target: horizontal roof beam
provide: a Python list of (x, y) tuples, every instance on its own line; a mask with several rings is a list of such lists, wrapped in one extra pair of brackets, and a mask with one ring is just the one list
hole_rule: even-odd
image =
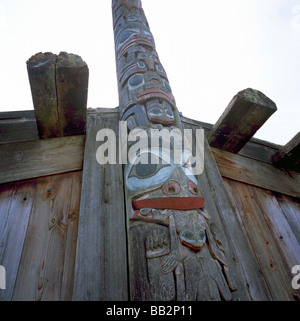
[(254, 89), (248, 88), (238, 93), (231, 101), (219, 119), (208, 134), (207, 138), (210, 146), (230, 152), (234, 153), (238, 153), (257, 131), (277, 109), (275, 103), (262, 93)]
[(279, 167), (298, 172), (300, 172), (300, 132), (298, 132), (291, 141), (290, 141), (272, 156), (272, 160), (274, 164), (275, 165)]

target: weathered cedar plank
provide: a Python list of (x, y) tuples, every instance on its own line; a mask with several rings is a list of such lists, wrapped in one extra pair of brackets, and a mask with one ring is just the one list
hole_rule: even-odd
[(214, 156), (222, 176), (228, 178), (253, 185), (274, 191), (296, 197), (300, 197), (300, 175), (295, 172), (291, 173), (287, 173), (269, 164), (245, 157), (213, 148), (212, 148)]
[[(248, 300), (269, 300), (270, 296), (257, 267), (254, 258), (250, 253), (250, 249), (244, 235), (241, 231), (239, 219), (234, 207), (232, 206), (221, 176), (211, 151), (212, 150), (205, 139), (204, 168), (204, 172), (198, 178), (198, 185), (205, 198), (205, 209), (209, 212), (212, 217), (213, 228), (216, 234), (222, 242), (223, 247), (229, 264), (229, 272), (231, 276), (235, 281), (238, 290), (232, 294), (235, 299)], [(186, 123), (184, 128), (190, 128)]]
[[(68, 233), (73, 234), (77, 232), (76, 219), (79, 213), (71, 212), (70, 204), (76, 202), (80, 202), (80, 194), (72, 189), (74, 183), (80, 185), (80, 181), (81, 173), (70, 173), (44, 177), (29, 181), (27, 184), (36, 182), (36, 189), (32, 211), (27, 231), (21, 260), (13, 297), (13, 300), (47, 301), (62, 300), (68, 298), (67, 292), (72, 290), (72, 283), (73, 279), (72, 264), (74, 269), (75, 244), (70, 246), (68, 238)], [(69, 289), (63, 289), (63, 286), (69, 286)], [(72, 208), (79, 209), (78, 205)]]
[(34, 107), (36, 116), (38, 131), (41, 138), (61, 137), (61, 133), (59, 123), (59, 116), (57, 106), (57, 98), (55, 78), (57, 55), (48, 52), (46, 53), (38, 53), (30, 58), (27, 62), (27, 68), (31, 90)]
[(272, 159), (275, 165), (279, 167), (285, 168), (293, 171), (300, 172), (300, 131), (295, 137), (278, 151), (272, 156)]
[(276, 197), (279, 204), (293, 232), (299, 243), (300, 245), (300, 201), (299, 199), (295, 199), (291, 197), (284, 195), (277, 196)]
[(34, 186), (31, 185), (27, 186), (23, 183), (18, 183), (16, 184), (11, 184), (0, 187), (0, 265), (4, 266), (6, 270), (6, 290), (0, 291), (0, 301), (10, 301), (12, 297), (22, 253), (25, 236), (31, 211), (34, 193)]
[(274, 145), (274, 146), (261, 143), (254, 139), (251, 139), (239, 152), (238, 154), (246, 157), (261, 161), (269, 164), (273, 164), (272, 159), (273, 154), (279, 149), (279, 145)]
[(0, 112), (0, 144), (23, 141), (36, 140), (39, 138), (38, 135), (35, 114), (33, 110), (32, 111), (8, 112)]
[[(230, 247), (229, 254), (231, 256), (229, 263), (231, 263), (235, 269), (238, 277), (236, 281), (238, 289), (238, 297), (242, 300), (270, 300), (270, 295), (257, 266), (254, 258), (251, 254), (251, 251), (244, 234), (241, 229), (240, 222), (238, 218), (238, 214), (230, 199), (217, 165), (207, 141), (205, 139), (205, 171), (207, 174), (207, 183), (211, 196), (208, 194), (205, 196), (208, 201), (210, 197), (212, 197), (210, 204), (214, 203), (215, 210), (210, 213), (215, 217), (217, 217), (220, 223), (219, 228), (225, 233), (227, 241)], [(199, 184), (202, 180), (198, 180)]]
[(85, 131), (86, 111), (89, 71), (86, 63), (77, 55), (62, 52), (58, 55), (47, 53), (39, 53), (31, 57), (27, 62), (27, 67), (36, 117), (38, 130), (40, 138), (50, 138), (73, 135), (82, 135)]
[(300, 244), (294, 234), (291, 227), (284, 214), (275, 196), (270, 191), (262, 189), (257, 188), (253, 188), (256, 194), (256, 199), (260, 206), (263, 215), (267, 224), (280, 251), (282, 256), (285, 260), (289, 273), (293, 266), (299, 264), (300, 260)]
[(210, 146), (234, 153), (237, 153), (250, 139), (257, 131), (277, 109), (276, 104), (262, 93), (254, 89), (248, 88), (238, 93), (232, 100), (207, 136)]
[(117, 114), (113, 117), (102, 117), (96, 114), (90, 114), (87, 118), (85, 156), (83, 170), (83, 176), (78, 234), (73, 300), (77, 301), (86, 300), (104, 300), (108, 301), (113, 300), (128, 300), (127, 269), (126, 231), (125, 222), (125, 211), (123, 189), (123, 178), (121, 165), (115, 165), (111, 164), (101, 165), (96, 161), (96, 153), (98, 148), (103, 142), (96, 142), (96, 138), (97, 132), (103, 128), (109, 128), (113, 129), (118, 137), (118, 123), (119, 115)]
[(82, 182), (82, 171), (72, 173), (72, 181), (71, 190), (69, 211), (68, 220), (68, 226), (65, 247), (64, 272), (62, 280), (61, 295), (61, 300), (66, 301), (72, 300), (73, 292), (74, 279), (75, 265), (76, 255), (77, 239), (78, 225), (80, 205), (81, 192)]
[(83, 169), (82, 168), (84, 147), (84, 135), (70, 137), (58, 138), (8, 144), (2, 145), (0, 152), (0, 184), (54, 174)]
[(56, 73), (57, 104), (59, 119), (62, 135), (62, 136), (77, 135), (85, 133), (86, 111), (87, 103), (88, 85), (89, 71), (86, 63), (78, 55), (68, 54), (66, 52), (62, 52), (57, 56)]
[(232, 202), (235, 206), (243, 224), (244, 230), (247, 234), (248, 240), (256, 259), (258, 266), (271, 293), (273, 300), (279, 301), (283, 301), (293, 300), (292, 290), (289, 276), (282, 263), (283, 258), (278, 248), (271, 232), (266, 222), (259, 203), (254, 201), (257, 198), (256, 187), (251, 186), (246, 184), (225, 179), (225, 183), (231, 197)]

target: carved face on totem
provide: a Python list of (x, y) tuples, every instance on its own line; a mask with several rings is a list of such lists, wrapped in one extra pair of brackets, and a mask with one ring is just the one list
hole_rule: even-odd
[(169, 150), (158, 146), (151, 146), (151, 148), (146, 148), (139, 150), (139, 154), (129, 155), (129, 162), (125, 169), (125, 177), (127, 189), (132, 202), (132, 211), (130, 221), (141, 221), (169, 226), (169, 219), (171, 215), (174, 217), (178, 236), (182, 244), (195, 251), (200, 250), (206, 241), (206, 223), (209, 217), (203, 210), (204, 204), (204, 199), (199, 189), (191, 164), (192, 150), (188, 148), (181, 151), (181, 158), (179, 164)]
[(165, 125), (173, 125), (176, 121), (174, 111), (176, 107), (175, 101), (164, 69), (160, 62), (156, 52), (153, 37), (149, 30), (145, 19), (138, 12), (130, 12), (127, 16), (120, 18), (115, 28), (116, 38), (116, 49), (118, 62), (119, 90), (120, 100), (124, 102), (123, 113), (124, 113), (133, 106), (140, 105), (146, 110), (148, 120), (153, 123), (159, 123)]

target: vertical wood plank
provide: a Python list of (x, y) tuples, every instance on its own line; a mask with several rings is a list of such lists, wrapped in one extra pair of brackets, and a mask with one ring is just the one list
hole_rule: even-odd
[(286, 195), (280, 194), (281, 195), (276, 195), (277, 200), (282, 210), (284, 215), (292, 230), (296, 238), (300, 245), (300, 200)]
[(300, 244), (293, 232), (291, 227), (284, 214), (281, 207), (276, 198), (271, 191), (255, 188), (256, 196), (262, 210), (262, 213), (269, 228), (285, 262), (289, 272), (286, 274), (289, 274), (291, 270), (294, 265), (298, 265), (300, 261)]
[(257, 192), (258, 188), (238, 182), (226, 180), (226, 185), (231, 191), (231, 196), (236, 206), (253, 252), (258, 266), (266, 282), (272, 296), (273, 300), (284, 301), (293, 300), (292, 289), (290, 283), (291, 280), (287, 272), (284, 259), (281, 254), (273, 234), (268, 225), (268, 221), (264, 215), (264, 210), (268, 211), (271, 209), (263, 209), (261, 203), (257, 201), (259, 197)]
[[(75, 223), (76, 214), (73, 209), (70, 213), (72, 198), (74, 207), (75, 197), (79, 203), (79, 195), (73, 192), (72, 186), (75, 181), (80, 185), (80, 173), (68, 173), (36, 179), (36, 191), (31, 215), (26, 236), (16, 284), (13, 297), (13, 300), (27, 300), (34, 301), (59, 300), (63, 299), (62, 294), (72, 290), (72, 284), (70, 289), (62, 289), (63, 284), (69, 287), (73, 276), (72, 270), (70, 267), (75, 254), (75, 243), (72, 248), (68, 242), (68, 232), (72, 235), (78, 229)], [(73, 223), (69, 227), (69, 220)], [(69, 297), (65, 293), (64, 298)]]
[(25, 185), (21, 182), (13, 184), (0, 187), (0, 265), (4, 266), (6, 270), (6, 290), (0, 291), (0, 301), (10, 301), (12, 297), (23, 248), (24, 241), (32, 206), (32, 201), (34, 193), (34, 184)]
[(96, 114), (89, 114), (87, 118), (87, 128), (84, 163), (83, 170), (83, 177), (77, 247), (75, 275), (73, 300), (128, 300), (127, 270), (126, 229), (125, 224), (125, 213), (123, 189), (123, 178), (121, 165), (111, 165), (113, 164), (100, 165), (96, 159), (96, 153), (98, 148), (103, 142), (96, 142), (96, 136), (98, 131), (104, 128), (111, 128), (118, 136), (118, 114), (114, 117), (102, 117)]
[(61, 301), (68, 301), (72, 300), (74, 279), (76, 252), (77, 241), (78, 225), (80, 205), (81, 192), (82, 182), (82, 171), (73, 172), (71, 186), (70, 204), (68, 218), (68, 226), (66, 238), (65, 248), (64, 267), (64, 271), (62, 280), (61, 295)]
[(231, 258), (230, 263), (237, 274), (237, 286), (239, 290), (239, 296), (241, 300), (270, 300), (271, 298), (268, 290), (252, 255), (249, 246), (241, 229), (240, 221), (238, 220), (237, 213), (230, 199), (226, 188), (207, 141), (205, 139), (205, 171), (207, 174), (207, 183), (210, 189), (210, 193), (212, 198), (210, 204), (214, 203), (214, 207), (218, 210), (213, 211), (215, 219), (218, 223), (219, 227), (225, 235), (229, 248), (229, 254)]

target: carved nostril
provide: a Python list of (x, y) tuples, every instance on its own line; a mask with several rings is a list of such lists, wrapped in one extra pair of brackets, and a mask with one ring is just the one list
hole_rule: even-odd
[(194, 182), (190, 181), (188, 185), (189, 189), (190, 192), (195, 195), (199, 195), (201, 194), (199, 189), (198, 187)]
[(163, 185), (162, 190), (165, 195), (175, 195), (179, 194), (181, 189), (180, 190), (180, 185), (175, 181), (170, 181), (168, 182), (167, 182)]

